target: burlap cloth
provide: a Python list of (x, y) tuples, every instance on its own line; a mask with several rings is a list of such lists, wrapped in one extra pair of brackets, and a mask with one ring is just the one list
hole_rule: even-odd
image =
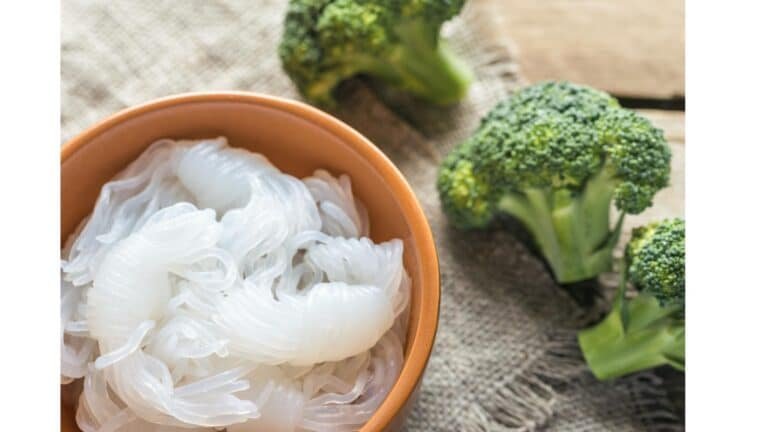
[[(439, 332), (418, 403), (408, 422), (408, 431), (592, 431), (677, 430), (682, 428), (660, 377), (648, 372), (607, 384), (594, 381), (582, 362), (575, 341), (575, 330), (594, 317), (594, 307), (586, 311), (553, 282), (544, 265), (514, 236), (506, 232), (463, 233), (450, 228), (442, 215), (434, 185), (437, 162), (458, 141), (468, 135), (485, 112), (510, 89), (522, 83), (513, 52), (497, 40), (492, 13), (478, 0), (469, 4), (460, 18), (450, 23), (445, 31), (454, 48), (473, 66), (477, 78), (467, 99), (454, 109), (438, 109), (393, 96), (384, 105), (364, 81), (355, 81), (343, 87), (341, 104), (334, 114), (364, 133), (396, 163), (416, 191), (429, 218), (439, 250), (443, 287)], [(189, 91), (238, 89), (301, 99), (282, 71), (276, 52), (286, 0), (125, 0), (121, 1), (67, 0), (62, 4), (62, 140), (66, 140), (89, 125), (122, 108), (162, 96)]]

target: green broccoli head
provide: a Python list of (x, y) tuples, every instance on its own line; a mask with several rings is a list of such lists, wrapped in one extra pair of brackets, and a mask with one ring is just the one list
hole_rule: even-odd
[(444, 104), (456, 102), (464, 95), (471, 80), (471, 74), (445, 47), (438, 37), (442, 23), (459, 13), (465, 0), (291, 0), (285, 20), (283, 37), (279, 49), (279, 54), (285, 70), (305, 97), (315, 102), (329, 104), (333, 102), (333, 91), (341, 81), (359, 74), (366, 74), (382, 80), (393, 86), (435, 103)]
[[(671, 154), (662, 132), (640, 115), (620, 107), (615, 99), (601, 91), (565, 82), (549, 82), (525, 88), (499, 104), (482, 119), (481, 125), (470, 138), (453, 152), (442, 165), (439, 187), (445, 198), (442, 202), (461, 215), (464, 203), (451, 201), (451, 197), (456, 195), (451, 189), (453, 172), (460, 166), (461, 177), (473, 176), (485, 179), (481, 184), (491, 183), (502, 193), (486, 195), (490, 198), (498, 198), (508, 191), (520, 191), (531, 188), (567, 189), (577, 194), (589, 179), (606, 169), (613, 186), (616, 208), (631, 214), (637, 214), (652, 204), (652, 199), (656, 192), (668, 184)], [(458, 225), (472, 226), (461, 220), (455, 220)], [(488, 203), (489, 212), (494, 208), (494, 203)], [(466, 214), (473, 216), (475, 211), (471, 208)]]
[(490, 195), (494, 192), (487, 178), (474, 172), (472, 164), (467, 160), (458, 158), (451, 170), (440, 170), (438, 180), (441, 195), (444, 200), (444, 210), (455, 223), (463, 228), (469, 228), (487, 225), (494, 215), (493, 209), (490, 205), (493, 200)]
[(626, 249), (625, 254), (627, 277), (641, 292), (654, 296), (662, 306), (675, 305), (685, 306), (685, 225), (684, 220), (677, 218), (647, 225), (633, 230), (631, 240)]
[(632, 111), (618, 109), (612, 110), (596, 122), (601, 144), (606, 153), (606, 160), (614, 178), (618, 181), (615, 191), (615, 205), (620, 210), (632, 214), (638, 214), (651, 205), (655, 194), (661, 189), (667, 186), (669, 181), (671, 152), (662, 131), (654, 126), (646, 119)]
[(446, 158), (440, 168), (438, 183), (442, 206), (454, 225), (463, 228), (483, 228), (501, 214), (510, 214), (520, 220), (531, 232), (560, 282), (573, 282), (596, 276), (610, 265), (610, 251), (617, 237), (608, 222), (611, 201), (621, 213), (636, 214), (649, 207), (656, 192), (668, 184), (671, 154), (662, 132), (640, 115), (620, 107), (614, 98), (598, 90), (565, 82), (548, 82), (524, 88), (500, 103), (483, 118), (478, 129)]
[(592, 124), (604, 115), (610, 108), (620, 108), (618, 101), (606, 93), (586, 86), (578, 85), (568, 82), (543, 82), (522, 89), (499, 103), (481, 122), (483, 124), (494, 121), (510, 121), (510, 117), (516, 117), (512, 122), (522, 124), (539, 116), (539, 111), (545, 109), (566, 117), (577, 123)]
[[(598, 379), (610, 379), (657, 366), (669, 365), (683, 371), (685, 363), (685, 322), (684, 318), (685, 288), (685, 225), (683, 219), (668, 219), (633, 230), (632, 237), (625, 251), (624, 262), (625, 270), (612, 310), (600, 323), (579, 333), (579, 344), (590, 368)], [(633, 298), (625, 296), (627, 281), (632, 282), (640, 292)]]

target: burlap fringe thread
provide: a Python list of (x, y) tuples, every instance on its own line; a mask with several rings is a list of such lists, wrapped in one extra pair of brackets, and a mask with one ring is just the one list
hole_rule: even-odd
[[(541, 357), (531, 359), (526, 367), (521, 368), (520, 373), (501, 384), (489, 400), (472, 404), (463, 430), (470, 432), (531, 432), (545, 430), (548, 423), (557, 413), (557, 406), (563, 394), (567, 393), (570, 385), (594, 379), (584, 362), (576, 340), (576, 330), (559, 330), (550, 335), (549, 343)], [(633, 404), (637, 411), (635, 418), (646, 426), (649, 431), (660, 432), (682, 432), (684, 428), (668, 400), (668, 395), (662, 385), (662, 379), (652, 372), (643, 372), (619, 379), (609, 385), (621, 387), (624, 392), (632, 395)]]

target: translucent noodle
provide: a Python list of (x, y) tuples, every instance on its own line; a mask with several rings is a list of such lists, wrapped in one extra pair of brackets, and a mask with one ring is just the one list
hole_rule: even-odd
[(399, 238), (376, 244), (368, 238), (370, 227), (366, 208), (355, 198), (350, 177), (321, 170), (302, 180), (280, 172), (263, 156), (228, 146), (225, 138), (194, 141), (158, 140), (113, 180), (103, 186), (91, 215), (83, 221), (62, 250), (61, 305), (61, 383), (84, 380), (75, 418), (84, 432), (131, 431), (351, 431), (359, 429), (380, 405), (398, 378), (402, 366), (411, 282), (403, 266), (403, 244)]

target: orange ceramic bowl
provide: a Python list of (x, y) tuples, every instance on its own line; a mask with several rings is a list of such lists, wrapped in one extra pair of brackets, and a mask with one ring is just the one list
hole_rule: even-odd
[[(404, 239), (404, 263), (413, 281), (410, 319), (404, 367), (390, 394), (362, 430), (367, 432), (400, 429), (414, 400), (434, 342), (438, 320), (440, 290), (437, 254), (429, 226), (415, 195), (400, 172), (387, 157), (362, 135), (340, 121), (321, 111), (301, 103), (264, 95), (237, 92), (180, 94), (121, 111), (93, 126), (64, 145), (61, 154), (61, 222), (62, 242), (91, 211), (101, 186), (137, 157), (151, 143), (160, 138), (184, 139), (226, 136), (231, 144), (264, 154), (282, 170), (298, 177), (310, 175), (315, 169), (323, 168), (335, 173), (346, 173), (351, 177), (355, 195), (365, 203), (370, 214), (372, 238), (377, 242), (393, 238)], [(74, 407), (62, 398), (62, 431), (76, 431)]]

